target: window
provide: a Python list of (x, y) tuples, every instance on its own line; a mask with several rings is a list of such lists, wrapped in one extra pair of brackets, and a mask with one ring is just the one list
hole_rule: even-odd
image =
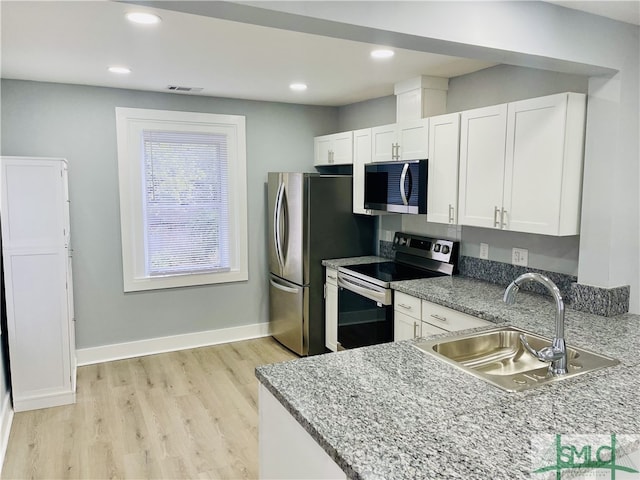
[(132, 291), (247, 280), (247, 235), (245, 117), (239, 116), (124, 108), (116, 108), (124, 291)]

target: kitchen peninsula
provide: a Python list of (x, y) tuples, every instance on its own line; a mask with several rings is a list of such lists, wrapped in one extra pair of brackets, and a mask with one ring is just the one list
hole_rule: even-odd
[[(534, 436), (540, 434), (639, 434), (640, 424), (637, 408), (640, 398), (640, 350), (637, 346), (640, 335), (640, 316), (627, 314), (606, 318), (569, 309), (566, 313), (565, 328), (567, 343), (614, 357), (620, 361), (619, 365), (518, 393), (505, 392), (418, 350), (408, 341), (384, 344), (259, 367), (255, 373), (261, 383), (261, 417), (263, 400), (276, 400), (334, 464), (343, 479), (407, 479), (428, 478), (507, 479), (528, 477), (533, 469), (530, 444)], [(456, 276), (398, 282), (392, 285), (396, 290), (459, 310), (502, 325), (509, 324), (549, 337), (553, 335), (553, 302), (539, 295), (521, 292), (517, 305), (507, 306), (502, 301), (503, 287), (463, 277)], [(288, 463), (305, 465), (306, 459), (289, 457)], [(304, 474), (310, 479), (316, 472), (307, 470)], [(269, 476), (261, 464), (262, 476)]]

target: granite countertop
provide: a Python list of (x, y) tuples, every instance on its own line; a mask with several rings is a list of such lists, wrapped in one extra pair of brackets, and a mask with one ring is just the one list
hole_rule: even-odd
[(361, 256), (359, 257), (350, 257), (344, 258), (323, 260), (321, 265), (331, 268), (337, 269), (342, 266), (347, 266), (352, 265), (372, 263), (378, 263), (390, 261), (390, 259), (378, 256)]
[[(528, 477), (533, 468), (530, 450), (531, 442), (537, 434), (640, 434), (640, 420), (636, 407), (640, 402), (640, 316), (629, 314), (606, 318), (567, 309), (565, 327), (567, 343), (609, 355), (621, 361), (620, 365), (518, 393), (505, 392), (418, 350), (408, 341), (390, 343), (258, 367), (256, 375), (338, 465), (353, 479), (416, 479), (423, 478), (508, 479)], [(515, 305), (507, 306), (502, 301), (503, 287), (463, 277), (440, 277), (392, 283), (394, 289), (499, 323), (514, 325), (547, 336), (553, 336), (555, 307), (550, 298), (520, 291)]]

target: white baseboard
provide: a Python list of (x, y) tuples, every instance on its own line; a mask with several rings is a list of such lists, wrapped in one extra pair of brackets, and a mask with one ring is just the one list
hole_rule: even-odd
[(0, 413), (0, 472), (1, 472), (5, 457), (14, 414), (11, 403), (11, 391), (9, 390), (1, 400)]
[(259, 323), (250, 325), (176, 335), (172, 336), (154, 338), (130, 342), (93, 347), (76, 350), (77, 362), (79, 366), (99, 363), (154, 354), (226, 343), (268, 336), (269, 332), (268, 323)]

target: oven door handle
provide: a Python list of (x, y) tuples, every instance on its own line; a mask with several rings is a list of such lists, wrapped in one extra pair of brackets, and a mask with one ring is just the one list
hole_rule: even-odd
[(385, 305), (391, 305), (390, 299), (387, 298), (387, 289), (371, 285), (365, 285), (350, 278), (343, 276), (339, 272), (337, 282), (338, 286)]

